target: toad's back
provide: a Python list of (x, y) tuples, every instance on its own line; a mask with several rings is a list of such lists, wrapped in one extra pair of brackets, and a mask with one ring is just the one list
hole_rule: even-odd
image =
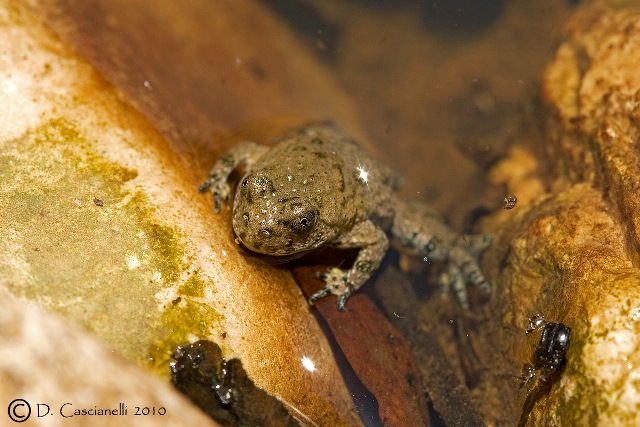
[(356, 223), (368, 219), (385, 228), (389, 227), (393, 214), (393, 193), (396, 188), (396, 175), (391, 169), (383, 166), (355, 142), (326, 127), (310, 128), (304, 133), (282, 141), (261, 156), (251, 168), (252, 172), (268, 177), (280, 199), (305, 198), (320, 209), (320, 216), (327, 225), (343, 229), (352, 227)]

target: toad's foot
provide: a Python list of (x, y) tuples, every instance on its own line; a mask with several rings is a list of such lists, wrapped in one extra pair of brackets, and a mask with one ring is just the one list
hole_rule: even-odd
[(448, 292), (450, 288), (454, 291), (461, 305), (465, 308), (469, 308), (469, 302), (467, 296), (466, 283), (471, 282), (487, 294), (491, 294), (491, 285), (481, 272), (478, 263), (478, 253), (491, 244), (491, 236), (478, 234), (480, 235), (467, 235), (461, 236), (454, 241), (447, 257), (449, 262), (447, 272), (443, 274), (440, 280), (443, 292)]
[[(453, 247), (449, 250), (447, 258), (448, 263), (446, 271), (440, 276), (439, 283), (441, 287), (443, 295), (447, 295), (451, 289), (453, 290), (459, 303), (464, 308), (468, 310), (469, 306), (466, 283), (471, 282), (487, 294), (491, 294), (491, 284), (483, 275), (478, 264), (476, 252), (490, 245), (491, 237), (486, 235), (467, 235), (461, 237), (455, 242)], [(460, 244), (461, 240), (465, 244)]]
[(341, 249), (360, 248), (358, 255), (351, 269), (345, 270), (336, 267), (330, 268), (323, 276), (326, 286), (311, 296), (310, 303), (334, 293), (338, 298), (338, 309), (343, 310), (350, 294), (361, 287), (378, 267), (388, 248), (388, 240), (384, 231), (372, 222), (367, 220), (354, 226), (348, 233), (344, 233), (339, 241), (335, 242), (334, 246)]
[(312, 303), (331, 294), (338, 296), (338, 310), (344, 310), (346, 302), (348, 298), (354, 290), (355, 288), (349, 281), (349, 272), (336, 267), (332, 267), (326, 272), (322, 276), (326, 283), (325, 287), (315, 293), (310, 297), (309, 302)]
[(230, 198), (230, 187), (226, 181), (219, 180), (214, 176), (210, 176), (208, 180), (198, 187), (199, 192), (203, 193), (209, 190), (213, 193), (214, 205), (214, 211), (217, 212), (220, 210), (222, 201), (224, 200), (225, 204), (229, 204)]

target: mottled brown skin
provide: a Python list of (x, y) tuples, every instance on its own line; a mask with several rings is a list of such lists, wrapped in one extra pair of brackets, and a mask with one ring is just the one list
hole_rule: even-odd
[(200, 191), (212, 190), (216, 212), (220, 209), (222, 199), (228, 202), (230, 194), (228, 177), (243, 162), (245, 166), (245, 173), (236, 189), (233, 208), (233, 229), (240, 243), (251, 251), (288, 260), (324, 245), (343, 249), (360, 248), (352, 269), (330, 268), (325, 275), (326, 287), (310, 297), (312, 302), (330, 294), (338, 295), (338, 308), (343, 309), (349, 295), (363, 284), (378, 267), (388, 248), (387, 231), (391, 230), (396, 237), (418, 255), (438, 259), (450, 259), (450, 267), (441, 284), (453, 286), (462, 303), (466, 305), (465, 283), (468, 279), (486, 289), (489, 285), (480, 272), (476, 260), (478, 253), (491, 241), (485, 236), (470, 236), (471, 247), (436, 216), (423, 213), (432, 211), (425, 205), (406, 205), (395, 198), (398, 180), (394, 172), (378, 162), (354, 142), (326, 126), (312, 126), (270, 148), (250, 142), (242, 142), (231, 149), (215, 164)]

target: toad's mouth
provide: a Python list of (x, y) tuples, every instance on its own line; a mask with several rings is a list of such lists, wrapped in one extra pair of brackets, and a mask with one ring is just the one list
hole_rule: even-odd
[(261, 253), (250, 249), (242, 243), (241, 239), (236, 237), (235, 241), (242, 251), (247, 254), (251, 256), (273, 265), (286, 263), (294, 260), (306, 255), (309, 251), (302, 251), (289, 254), (277, 255)]

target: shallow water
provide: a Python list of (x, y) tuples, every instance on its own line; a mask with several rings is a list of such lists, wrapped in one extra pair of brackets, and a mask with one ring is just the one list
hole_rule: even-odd
[[(71, 42), (163, 132), (182, 160), (192, 166), (194, 183), (200, 182), (214, 159), (235, 140), (253, 139), (268, 143), (277, 127), (289, 124), (288, 114), (330, 121), (361, 140), (404, 176), (403, 197), (430, 202), (456, 230), (477, 231), (480, 217), (501, 209), (506, 190), (489, 185), (486, 171), (506, 154), (509, 147), (518, 143), (535, 148), (539, 142), (534, 111), (537, 82), (560, 34), (561, 25), (576, 2), (490, 1), (469, 9), (463, 1), (264, 1), (271, 13), (253, 22), (232, 22), (220, 14), (220, 3), (199, 1), (184, 6), (168, 1), (148, 6), (145, 2), (89, 1), (82, 4), (60, 0), (61, 14), (52, 17), (52, 26), (64, 34), (64, 22), (75, 21), (83, 38)], [(363, 288), (412, 343), (433, 406), (442, 412), (439, 417), (432, 413), (433, 425), (452, 420), (441, 402), (469, 401), (488, 425), (512, 425), (518, 404), (517, 383), (512, 379), (519, 369), (509, 358), (511, 349), (496, 349), (499, 308), (470, 287), (472, 310), (464, 313), (450, 297), (444, 304), (434, 283), (437, 264), (426, 270), (422, 262), (409, 263), (392, 250), (375, 281)], [(443, 377), (422, 361), (434, 355), (433, 344), (441, 346), (439, 360), (448, 363), (451, 376)], [(292, 31), (288, 37), (263, 32), (274, 19)], [(448, 390), (461, 383), (470, 389), (466, 396), (452, 396)], [(300, 51), (284, 54), (293, 39)], [(263, 51), (263, 44), (282, 48)], [(474, 418), (475, 411), (457, 414)]]
[[(405, 179), (403, 193), (406, 198), (425, 200), (438, 209), (457, 230), (476, 231), (480, 217), (502, 208), (505, 189), (490, 186), (485, 173), (516, 143), (535, 148), (539, 143), (535, 112), (536, 84), (558, 40), (562, 23), (576, 2), (486, 2), (470, 7), (467, 2), (429, 2), (408, 0), (400, 2), (380, 1), (268, 2), (306, 42), (308, 47), (329, 66), (339, 83), (355, 100), (368, 140), (380, 156), (402, 173)], [(411, 342), (424, 375), (441, 377), (425, 379), (430, 396), (438, 406), (448, 399), (452, 404), (458, 397), (445, 390), (463, 383), (470, 391), (461, 402), (471, 402), (485, 423), (492, 425), (514, 425), (523, 399), (516, 380), (521, 361), (512, 359), (514, 349), (495, 348), (500, 334), (499, 308), (471, 288), (472, 309), (466, 313), (450, 298), (443, 302), (435, 284), (437, 265), (425, 272), (423, 264), (410, 274), (398, 274), (402, 259), (391, 253), (373, 285), (364, 287), (367, 292)], [(462, 422), (472, 426), (477, 420), (473, 411), (457, 411), (453, 408), (443, 408), (444, 414), (431, 414), (432, 425)], [(436, 343), (442, 348), (441, 362), (448, 362), (454, 379), (434, 370), (437, 365), (424, 362), (438, 357), (437, 352), (427, 347)], [(408, 292), (416, 298), (410, 303), (406, 301)]]

